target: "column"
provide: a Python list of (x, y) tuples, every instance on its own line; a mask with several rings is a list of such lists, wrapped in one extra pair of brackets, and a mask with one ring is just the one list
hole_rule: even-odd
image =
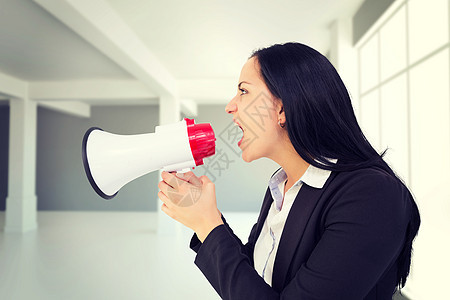
[(37, 229), (37, 198), (35, 193), (36, 181), (36, 146), (37, 124), (37, 107), (36, 102), (26, 99), (10, 99), (10, 120), (9, 153), (8, 190), (8, 196), (6, 200), (6, 211), (5, 232), (25, 232)]
[(358, 94), (357, 84), (358, 80), (357, 75), (357, 54), (356, 50), (353, 46), (352, 18), (349, 17), (335, 20), (330, 26), (330, 32), (331, 36), (329, 58), (339, 73), (350, 94), (356, 115), (358, 115), (359, 109), (359, 103), (357, 98)]
[[(178, 98), (171, 96), (162, 96), (159, 100), (159, 124), (163, 125), (177, 122), (181, 120), (180, 115), (180, 102)], [(172, 235), (180, 232), (182, 225), (165, 214), (160, 208), (163, 203), (158, 197), (157, 216), (158, 220), (157, 225), (157, 233), (160, 235)], [(162, 181), (161, 171), (159, 171), (159, 181)]]

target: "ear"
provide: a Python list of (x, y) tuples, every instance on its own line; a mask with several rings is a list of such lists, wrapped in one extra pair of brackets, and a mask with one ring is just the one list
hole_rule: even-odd
[(278, 119), (281, 123), (285, 123), (286, 121), (285, 113), (284, 111), (284, 107), (281, 101), (279, 101), (276, 107), (277, 113), (277, 121)]

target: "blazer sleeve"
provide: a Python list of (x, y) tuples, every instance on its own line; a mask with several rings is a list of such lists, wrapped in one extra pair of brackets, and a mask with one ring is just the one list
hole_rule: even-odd
[[(225, 229), (229, 232), (230, 236), (234, 239), (241, 249), (242, 253), (245, 254), (250, 261), (253, 266), (253, 254), (255, 242), (256, 228), (257, 224), (255, 223), (252, 228), (249, 236), (247, 244), (243, 244), (240, 239), (236, 236), (223, 215), (221, 217), (223, 222), (224, 222)], [(198, 253), (199, 249), (202, 244), (195, 233), (191, 239), (190, 246), (191, 249), (197, 253)]]
[[(375, 285), (384, 272), (395, 260), (402, 247), (408, 210), (407, 205), (402, 199), (404, 191), (397, 182), (385, 176), (359, 176), (335, 191), (324, 216), (324, 231), (309, 258), (298, 270), (294, 278), (278, 293), (258, 275), (245, 248), (228, 229), (226, 224), (216, 227), (198, 247), (195, 263), (218, 293), (224, 299), (300, 299), (314, 300), (324, 299), (362, 299)], [(286, 230), (296, 230), (291, 228)]]

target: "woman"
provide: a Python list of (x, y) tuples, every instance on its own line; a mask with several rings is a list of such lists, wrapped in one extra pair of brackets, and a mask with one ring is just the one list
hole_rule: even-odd
[[(164, 172), (159, 186), (161, 190), (158, 195), (164, 203), (161, 208), (166, 214), (194, 230), (191, 247), (197, 254), (195, 263), (223, 299), (391, 299), (396, 289), (404, 286), (410, 267), (412, 243), (420, 224), (419, 212), (410, 192), (385, 162), (365, 138), (356, 120), (348, 92), (333, 66), (325, 57), (310, 47), (297, 43), (286, 43), (255, 51), (241, 70), (237, 95), (226, 105), (226, 110), (243, 130), (244, 136), (239, 146), (242, 150), (242, 157), (247, 163), (262, 157), (270, 158), (281, 166), (271, 177), (258, 219), (245, 245), (235, 236), (216, 206), (215, 185), (205, 176), (197, 177), (191, 172), (178, 179), (175, 174)], [(179, 205), (180, 199), (196, 188), (201, 190), (191, 206)], [(264, 118), (257, 122), (252, 111), (261, 111), (261, 106), (265, 108)]]

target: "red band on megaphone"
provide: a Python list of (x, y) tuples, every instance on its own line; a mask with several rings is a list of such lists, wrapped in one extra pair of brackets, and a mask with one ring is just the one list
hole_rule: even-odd
[(215, 153), (215, 140), (216, 140), (213, 129), (209, 123), (193, 124), (196, 122), (192, 119), (184, 118), (186, 122), (189, 139), (190, 146), (196, 166), (203, 164), (203, 158), (214, 155)]

